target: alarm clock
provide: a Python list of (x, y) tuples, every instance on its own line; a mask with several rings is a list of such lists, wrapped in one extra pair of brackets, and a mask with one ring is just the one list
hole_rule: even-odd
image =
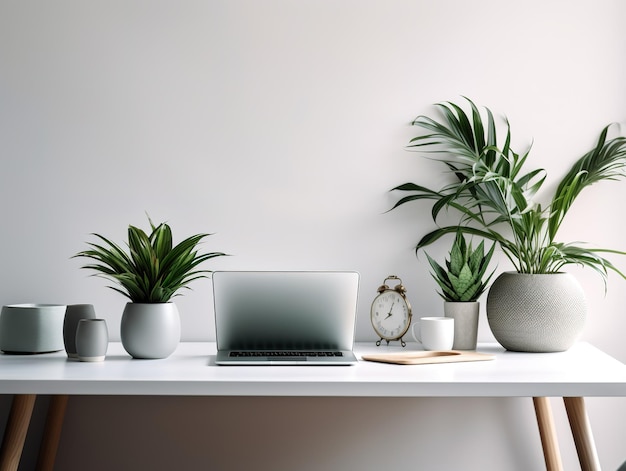
[[(383, 283), (378, 289), (378, 294), (373, 300), (370, 313), (371, 321), (374, 330), (380, 338), (375, 344), (379, 347), (384, 339), (388, 344), (392, 341), (399, 340), (403, 348), (407, 344), (403, 339), (411, 324), (412, 313), (410, 304), (406, 297), (406, 290), (400, 278), (394, 275), (390, 275), (385, 279)], [(391, 280), (396, 281), (396, 285), (390, 288), (386, 283)]]

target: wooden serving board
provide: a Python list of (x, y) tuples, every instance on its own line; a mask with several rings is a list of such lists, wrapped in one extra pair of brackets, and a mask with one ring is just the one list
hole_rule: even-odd
[(496, 355), (482, 353), (471, 351), (414, 351), (410, 352), (406, 352), (382, 354), (371, 354), (361, 355), (363, 360), (404, 365), (431, 364), (493, 360)]

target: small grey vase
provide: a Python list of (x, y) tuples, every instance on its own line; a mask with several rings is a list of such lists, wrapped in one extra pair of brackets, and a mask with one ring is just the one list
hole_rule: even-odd
[(478, 301), (472, 302), (452, 302), (444, 301), (444, 316), (454, 318), (454, 339), (453, 350), (476, 350), (479, 318), (479, 309), (480, 305)]
[(80, 319), (94, 319), (96, 316), (94, 306), (90, 304), (74, 304), (72, 305), (68, 305), (65, 314), (63, 325), (63, 339), (66, 352), (69, 358), (76, 358), (78, 357), (76, 349), (76, 332)]
[(79, 361), (92, 362), (104, 361), (108, 347), (108, 331), (105, 319), (80, 319), (76, 332), (76, 348)]

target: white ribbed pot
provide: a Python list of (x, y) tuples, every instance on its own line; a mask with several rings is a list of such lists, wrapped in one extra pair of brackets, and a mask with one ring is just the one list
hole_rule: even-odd
[(180, 341), (181, 330), (178, 309), (174, 303), (127, 303), (122, 316), (120, 333), (123, 347), (132, 357), (140, 359), (159, 359), (167, 357), (174, 352)]
[(508, 350), (527, 352), (555, 352), (567, 350), (577, 341), (585, 325), (587, 308), (584, 292), (576, 279), (568, 273), (540, 274), (524, 274), (513, 272), (504, 272), (496, 279), (489, 290), (486, 305), (487, 317), (490, 328), (497, 341)]

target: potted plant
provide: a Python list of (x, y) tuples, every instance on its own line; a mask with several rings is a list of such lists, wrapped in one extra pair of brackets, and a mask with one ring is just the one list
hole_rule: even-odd
[(514, 266), (515, 272), (502, 274), (494, 282), (487, 297), (487, 314), (490, 326), (497, 340), (508, 349), (528, 351), (564, 351), (576, 340), (584, 324), (586, 309), (584, 294), (574, 279), (562, 269), (572, 264), (592, 268), (605, 280), (611, 270), (624, 277), (623, 273), (604, 257), (605, 253), (624, 254), (624, 251), (587, 247), (578, 243), (559, 242), (556, 237), (564, 218), (581, 191), (594, 183), (623, 178), (626, 164), (626, 136), (609, 137), (610, 124), (603, 129), (594, 148), (577, 160), (558, 185), (549, 203), (544, 205), (533, 200), (546, 179), (546, 171), (538, 168), (525, 173), (524, 168), (530, 149), (520, 154), (511, 149), (511, 127), (505, 120), (506, 135), (502, 144), (498, 141), (496, 125), (492, 112), (485, 107), (486, 120), (473, 102), (466, 98), (470, 110), (467, 114), (460, 105), (449, 102), (437, 104), (442, 120), (420, 115), (413, 123), (427, 132), (410, 140), (409, 148), (434, 153), (452, 177), (448, 183), (437, 190), (413, 183), (406, 183), (393, 189), (410, 193), (398, 200), (393, 209), (412, 201), (432, 200), (432, 218), (436, 223), (442, 209), (458, 211), (461, 219), (459, 224), (445, 225), (425, 234), (417, 244), (416, 250), (429, 245), (444, 235), (458, 230), (496, 242)]
[(170, 299), (180, 294), (180, 289), (187, 288), (191, 281), (205, 277), (209, 270), (199, 270), (197, 266), (209, 259), (226, 255), (220, 252), (198, 254), (197, 245), (210, 234), (199, 234), (191, 236), (174, 246), (171, 228), (165, 222), (155, 226), (149, 218), (151, 229), (150, 235), (131, 224), (128, 228), (127, 251), (101, 234), (93, 234), (101, 243), (88, 243), (90, 248), (75, 255), (95, 261), (80, 268), (94, 270), (98, 275), (116, 283), (110, 288), (122, 294), (131, 301), (126, 304), (121, 321), (121, 341), (126, 351), (135, 358), (165, 358), (175, 350), (180, 340), (180, 320), (177, 306)]
[(440, 287), (440, 295), (444, 300), (444, 315), (455, 319), (453, 348), (457, 350), (476, 350), (480, 305), (478, 300), (485, 291), (494, 272), (486, 276), (486, 272), (495, 248), (495, 242), (485, 255), (483, 240), (474, 250), (471, 243), (468, 245), (461, 231), (457, 231), (453, 244), (449, 253), (449, 259), (445, 259), (445, 267), (442, 266), (426, 253), (427, 258), (432, 269), (431, 275)]

